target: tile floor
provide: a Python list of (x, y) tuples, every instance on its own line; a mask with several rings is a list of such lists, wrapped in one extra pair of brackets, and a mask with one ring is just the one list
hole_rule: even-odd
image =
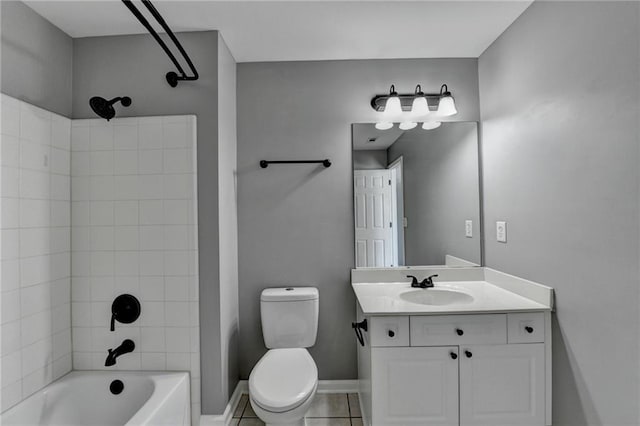
[[(313, 402), (306, 416), (306, 420), (307, 426), (362, 426), (362, 421), (358, 398), (357, 394), (353, 393), (349, 394), (343, 393), (325, 393), (316, 395)], [(263, 426), (264, 424), (255, 414), (248, 400), (248, 395), (243, 394), (234, 412), (233, 419), (230, 426)]]

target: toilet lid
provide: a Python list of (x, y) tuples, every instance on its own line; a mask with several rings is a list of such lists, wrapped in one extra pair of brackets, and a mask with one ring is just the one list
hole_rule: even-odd
[(302, 348), (270, 349), (260, 360), (253, 369), (249, 378), (249, 393), (253, 400), (265, 410), (273, 412), (283, 412), (291, 410), (302, 404), (311, 395), (317, 384), (318, 374), (315, 362), (306, 349)]

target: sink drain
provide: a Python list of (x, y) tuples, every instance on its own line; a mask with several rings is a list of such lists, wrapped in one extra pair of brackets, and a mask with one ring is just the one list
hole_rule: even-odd
[(110, 390), (112, 394), (116, 395), (120, 394), (123, 390), (124, 389), (124, 385), (122, 381), (120, 380), (113, 380), (110, 385)]

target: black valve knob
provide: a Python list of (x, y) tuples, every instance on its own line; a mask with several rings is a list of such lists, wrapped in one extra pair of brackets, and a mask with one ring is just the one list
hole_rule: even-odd
[(470, 351), (466, 350), (465, 349), (465, 354), (467, 358), (471, 358), (473, 354)]
[(392, 338), (395, 336), (395, 332), (391, 330), (388, 330), (388, 336)]
[(533, 334), (534, 328), (530, 326), (526, 326), (525, 329), (527, 332), (531, 334), (532, 332)]
[(451, 351), (450, 356), (453, 360), (455, 360), (459, 357), (458, 356), (456, 353), (452, 352)]
[(456, 329), (456, 332), (458, 336), (462, 336), (464, 333), (464, 331), (460, 329)]

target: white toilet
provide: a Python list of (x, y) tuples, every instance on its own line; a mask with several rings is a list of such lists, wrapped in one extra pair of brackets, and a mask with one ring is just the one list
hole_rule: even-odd
[(316, 364), (306, 348), (315, 345), (317, 333), (319, 305), (319, 294), (317, 288), (307, 287), (290, 287), (264, 289), (261, 295), (261, 316), (263, 335), (266, 347), (270, 350), (256, 363), (249, 377), (249, 397), (251, 405), (258, 417), (265, 422), (267, 426), (305, 425), (304, 417), (316, 393), (318, 381), (318, 374)]

